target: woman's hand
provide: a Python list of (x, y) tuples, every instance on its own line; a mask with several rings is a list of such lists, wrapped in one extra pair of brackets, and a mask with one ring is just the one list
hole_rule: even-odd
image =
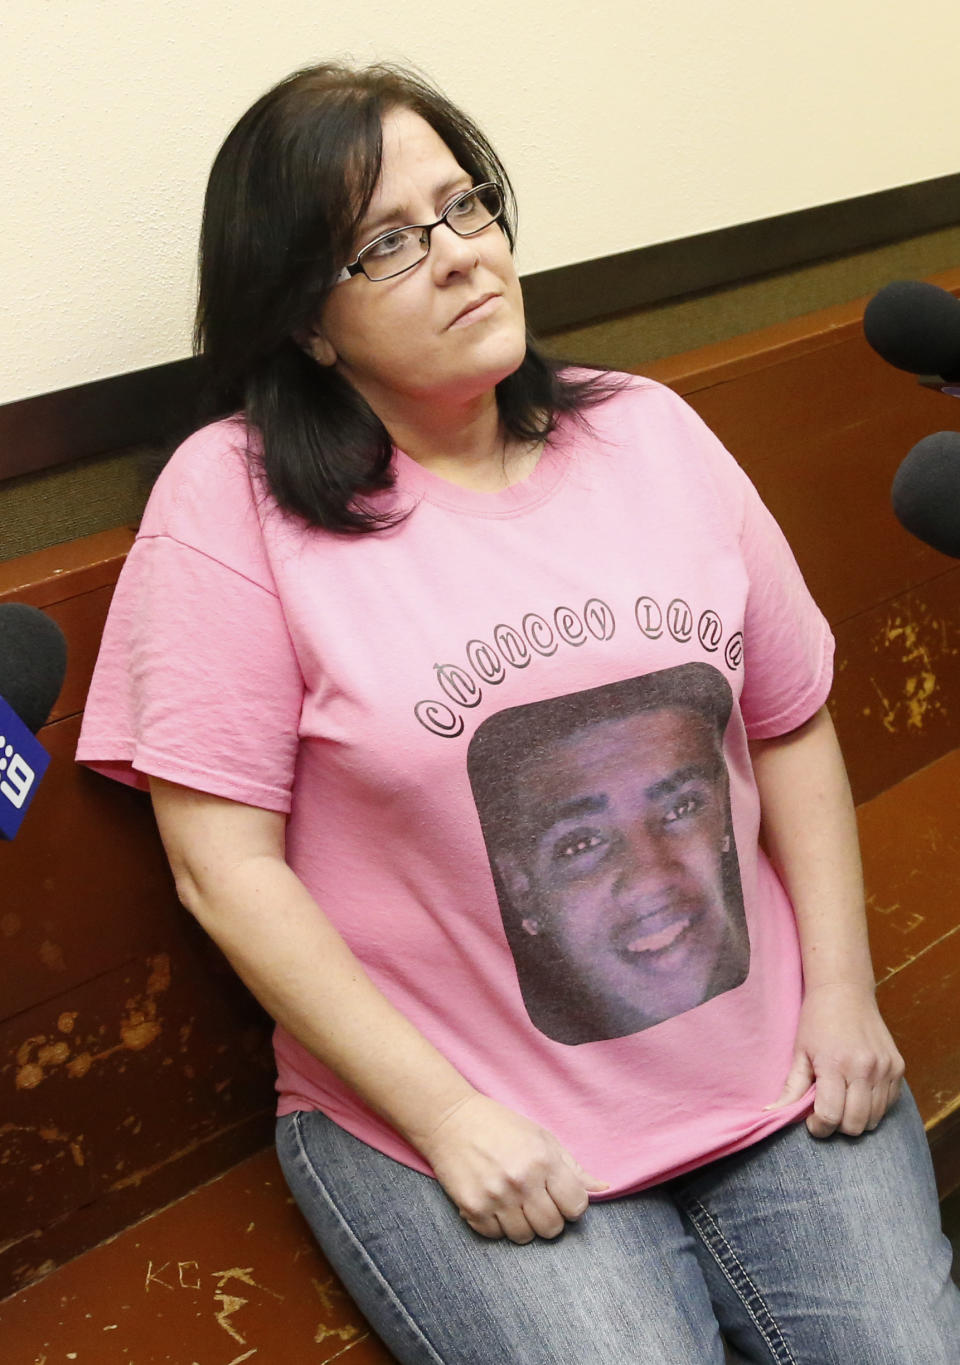
[(866, 986), (837, 984), (816, 986), (807, 992), (801, 1009), (793, 1063), (778, 1101), (769, 1108), (781, 1108), (798, 1100), (815, 1080), (816, 1090), (814, 1109), (806, 1121), (811, 1135), (823, 1139), (838, 1130), (852, 1137), (874, 1129), (898, 1096), (905, 1063), (879, 1013), (872, 989)]
[(446, 1192), (470, 1227), (487, 1238), (505, 1237), (523, 1245), (537, 1236), (553, 1239), (562, 1231), (567, 1220), (577, 1220), (588, 1207), (588, 1192), (600, 1192), (610, 1187), (588, 1175), (552, 1134), (516, 1112), (478, 1093), (465, 1097), (446, 1114), (428, 1138), (417, 1143)]

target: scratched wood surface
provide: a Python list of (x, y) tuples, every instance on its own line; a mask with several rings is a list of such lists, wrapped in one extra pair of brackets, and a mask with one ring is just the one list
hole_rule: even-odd
[(288, 1193), (272, 1150), (249, 1159), (222, 1177), (69, 1264), (30, 1289), (0, 1303), (0, 1356), (6, 1365), (55, 1365), (74, 1360), (80, 1365), (237, 1365), (249, 1361), (264, 1365), (388, 1365), (394, 1359), (374, 1336), (323, 1258)]
[(82, 708), (110, 595), (130, 539), (129, 532), (109, 533), (0, 567), (0, 596), (19, 580), (23, 596), (56, 617), (68, 637), (69, 668), (53, 717), (40, 736), (53, 761), (17, 839), (0, 851), (0, 1297), (227, 1168), (269, 1141), (274, 1101), (270, 1024), (210, 942), (178, 905), (147, 797), (79, 768), (73, 761)]
[(858, 809), (858, 819), (863, 850), (870, 934), (880, 1005), (907, 1062), (909, 1079), (930, 1133), (942, 1195), (960, 1187), (960, 922), (960, 753), (958, 749)]
[(850, 772), (855, 801), (867, 801), (960, 745), (960, 566), (952, 569), (835, 625), (835, 675), (830, 704)]
[[(857, 801), (864, 801), (960, 744), (960, 571), (955, 562), (910, 537), (893, 518), (889, 497), (890, 482), (903, 456), (925, 434), (959, 425), (960, 405), (884, 364), (869, 348), (862, 334), (863, 299), (643, 367), (644, 371), (682, 393), (739, 459), (783, 528), (812, 591), (837, 636), (837, 678), (831, 705)], [(933, 278), (943, 287), (960, 295), (960, 269)]]

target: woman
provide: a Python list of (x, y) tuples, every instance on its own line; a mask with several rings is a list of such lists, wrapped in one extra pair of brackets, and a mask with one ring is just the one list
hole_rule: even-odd
[[(722, 1329), (751, 1361), (954, 1361), (960, 1322), (922, 1129), (901, 1080), (902, 1061), (875, 1008), (850, 794), (826, 709), (832, 641), (780, 534), (738, 467), (678, 398), (646, 380), (557, 370), (526, 341), (506, 176), (484, 136), (443, 97), (406, 72), (322, 66), (291, 76), (244, 115), (216, 157), (205, 204), (197, 333), (215, 402), (236, 413), (188, 439), (161, 474), (118, 589), (87, 710), (80, 759), (149, 789), (181, 897), (277, 1021), (278, 1150), (290, 1186), (328, 1255), (377, 1331), (402, 1362), (720, 1362)], [(526, 1007), (513, 949), (519, 937), (544, 942), (540, 969), (564, 1018), (575, 1018), (586, 956), (603, 963), (604, 991), (632, 1003), (636, 1032), (613, 1006), (572, 1043), (550, 1035)], [(467, 760), (494, 745), (505, 783), (520, 783), (523, 818), (507, 864)], [(549, 715), (567, 697), (578, 724), (522, 751), (510, 737)], [(610, 709), (611, 687), (653, 676), (657, 704), (622, 717)], [(722, 773), (705, 716), (722, 708)], [(717, 879), (733, 832), (739, 877)], [(757, 844), (760, 817), (778, 877)]]

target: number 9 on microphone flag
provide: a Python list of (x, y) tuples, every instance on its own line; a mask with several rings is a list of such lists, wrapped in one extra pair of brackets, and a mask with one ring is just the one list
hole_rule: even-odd
[(31, 732), (6, 702), (0, 696), (0, 837), (9, 840), (17, 833), (38, 786), (49, 764), (49, 756)]

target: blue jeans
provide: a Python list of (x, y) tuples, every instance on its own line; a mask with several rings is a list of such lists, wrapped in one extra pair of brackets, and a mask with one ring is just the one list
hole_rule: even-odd
[(957, 1365), (960, 1360), (960, 1293), (950, 1280), (951, 1249), (942, 1232), (927, 1143), (913, 1099), (906, 1091), (875, 1132), (858, 1138), (811, 1139), (803, 1124), (792, 1125), (749, 1149), (652, 1189), (594, 1205), (556, 1240), (521, 1245), (484, 1239), (467, 1228), (437, 1182), (381, 1155), (315, 1111), (280, 1118), (276, 1144), (286, 1179), (325, 1253), (373, 1328), (405, 1365), (723, 1365), (722, 1333), (748, 1361), (796, 1365)]

